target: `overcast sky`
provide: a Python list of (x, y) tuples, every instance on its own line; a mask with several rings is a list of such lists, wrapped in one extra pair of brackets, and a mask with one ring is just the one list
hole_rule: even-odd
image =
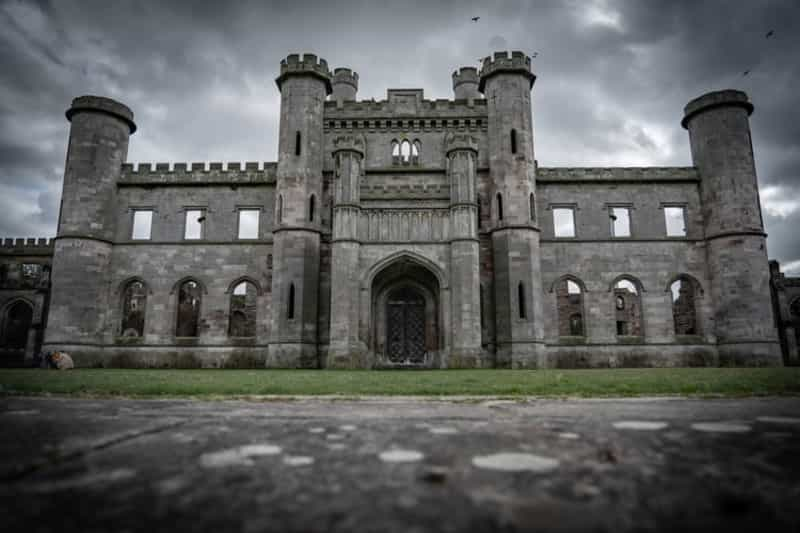
[(276, 160), (279, 94), (274, 83), (280, 60), (290, 52), (313, 52), (327, 59), (331, 67), (348, 66), (360, 73), (359, 99), (385, 98), (386, 88), (422, 87), (427, 98), (452, 98), (450, 73), (459, 66), (473, 65), (494, 50), (515, 49), (538, 54), (532, 65), (538, 78), (533, 90), (535, 152), (541, 166), (604, 166), (691, 165), (687, 133), (679, 125), (685, 103), (706, 91), (730, 88), (746, 90), (756, 107), (751, 123), (770, 257), (781, 260), (784, 270), (800, 275), (800, 100), (800, 2), (796, 0), (755, 1), (509, 1), (483, 2), (415, 0), (209, 2), (85, 0), (24, 1), (0, 0), (0, 221), (0, 237), (54, 236), (69, 126), (63, 114), (73, 97), (84, 94), (106, 95), (132, 107), (139, 129), (130, 141), (130, 162), (267, 161)]

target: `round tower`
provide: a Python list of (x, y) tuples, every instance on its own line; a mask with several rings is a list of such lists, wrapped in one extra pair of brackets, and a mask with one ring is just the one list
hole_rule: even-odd
[(358, 73), (347, 68), (336, 68), (333, 73), (332, 86), (332, 98), (339, 105), (346, 101), (355, 101), (358, 89), (358, 82), (359, 78)]
[(108, 98), (96, 96), (82, 96), (74, 99), (65, 116), (71, 123), (63, 186), (61, 206), (53, 256), (51, 301), (44, 350), (58, 349), (70, 352), (78, 365), (84, 366), (92, 364), (100, 357), (100, 347), (107, 339), (106, 320), (109, 313), (108, 290), (111, 253), (116, 227), (116, 192), (122, 164), (126, 161), (130, 136), (136, 129), (132, 112), (127, 106)]
[(282, 61), (276, 83), (281, 93), (281, 104), (273, 249), (272, 314), (272, 337), (269, 348), (268, 365), (278, 367), (319, 367), (317, 353), (317, 334), (320, 249), (323, 154), (323, 110), (325, 98), (332, 92), (331, 76), (326, 61), (312, 54), (292, 54)]
[(689, 132), (692, 157), (701, 179), (700, 187), (714, 323), (721, 364), (754, 365), (781, 365), (780, 350), (773, 319), (769, 285), (769, 269), (748, 117), (754, 108), (744, 91), (724, 90), (706, 94), (689, 102), (685, 108), (682, 124)]
[(477, 69), (474, 67), (463, 67), (458, 70), (453, 72), (452, 77), (454, 96), (455, 100), (471, 100), (482, 98), (479, 88), (479, 78)]
[(535, 213), (535, 170), (530, 92), (536, 78), (531, 71), (531, 58), (521, 52), (515, 51), (510, 54), (501, 51), (483, 60), (478, 89), (487, 99), (490, 178), (490, 197), (484, 203), (490, 206), (494, 272), (497, 366), (530, 367), (543, 366), (545, 349), (543, 337), (542, 308), (542, 289), (539, 244), (539, 230)]

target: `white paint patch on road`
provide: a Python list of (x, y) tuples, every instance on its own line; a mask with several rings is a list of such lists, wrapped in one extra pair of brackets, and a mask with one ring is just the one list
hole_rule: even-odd
[(166, 495), (178, 493), (188, 486), (188, 480), (180, 477), (174, 477), (165, 479), (157, 483), (157, 489), (162, 493)]
[(200, 458), (200, 462), (203, 467), (216, 468), (230, 466), (249, 466), (253, 465), (252, 457), (274, 455), (280, 454), (282, 450), (279, 446), (268, 444), (252, 444), (203, 454)]
[(343, 431), (352, 432), (350, 431), (354, 431), (358, 428), (355, 425), (347, 424), (345, 425), (340, 426), (340, 429)]
[(321, 427), (313, 427), (308, 429), (308, 431), (313, 434), (320, 434), (325, 432), (325, 428)]
[(431, 434), (440, 435), (450, 435), (458, 433), (458, 429), (451, 427), (432, 427), (428, 430)]
[(793, 417), (777, 416), (759, 416), (756, 420), (760, 422), (775, 424), (779, 424), (794, 425), (800, 424), (800, 418)]
[(310, 465), (314, 463), (314, 458), (309, 456), (286, 456), (283, 460), (284, 464), (291, 466), (305, 466)]
[(615, 422), (612, 424), (615, 429), (627, 429), (645, 431), (652, 431), (664, 429), (669, 425), (665, 422), (653, 421), (638, 421), (633, 420), (629, 421), (623, 421)]
[(526, 453), (505, 452), (483, 456), (476, 456), (472, 458), (472, 464), (479, 468), (502, 471), (515, 472), (523, 471), (540, 472), (548, 472), (554, 470), (560, 465), (557, 459)]
[(748, 432), (752, 429), (749, 425), (740, 423), (718, 422), (705, 422), (703, 423), (695, 423), (691, 425), (692, 429), (699, 431), (708, 432), (731, 433), (743, 433)]
[(424, 456), (421, 452), (414, 450), (393, 449), (379, 453), (379, 457), (382, 461), (396, 463), (415, 462), (420, 461)]
[(563, 432), (558, 434), (559, 439), (573, 440), (577, 440), (581, 437), (576, 433), (570, 432)]
[(344, 436), (340, 434), (329, 434), (325, 437), (329, 440), (343, 440), (344, 438)]

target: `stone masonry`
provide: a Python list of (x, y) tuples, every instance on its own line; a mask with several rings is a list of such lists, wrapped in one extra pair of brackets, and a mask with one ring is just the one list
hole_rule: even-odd
[[(427, 100), (422, 89), (389, 89), (385, 100), (357, 101), (359, 74), (348, 68), (329, 69), (326, 61), (311, 54), (290, 55), (281, 62), (277, 84), (281, 105), (277, 163), (128, 163), (128, 141), (136, 129), (133, 112), (120, 102), (97, 96), (76, 97), (66, 115), (71, 124), (58, 231), (53, 243), (4, 246), (0, 252), (1, 353), (30, 361), (40, 349), (69, 351), (78, 366), (359, 368), (576, 367), (782, 364), (781, 347), (798, 350), (776, 326), (790, 321), (792, 301), (775, 306), (775, 281), (771, 282), (748, 121), (754, 107), (743, 92), (730, 90), (705, 94), (685, 106), (682, 124), (688, 130), (693, 160), (692, 167), (541, 168), (535, 159), (531, 93), (536, 80), (527, 54), (498, 52), (482, 61), (481, 68), (463, 67), (452, 73), (454, 99)], [(47, 268), (44, 281), (24, 285), (19, 269), (41, 277), (33, 263)], [(612, 223), (622, 215), (628, 224), (621, 231)]]

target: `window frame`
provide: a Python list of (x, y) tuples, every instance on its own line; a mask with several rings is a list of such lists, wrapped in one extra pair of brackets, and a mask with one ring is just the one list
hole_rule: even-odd
[[(134, 241), (151, 241), (153, 237), (153, 222), (155, 217), (156, 209), (152, 207), (144, 206), (138, 206), (130, 208), (131, 213), (130, 218), (130, 225), (129, 240)], [(137, 238), (134, 234), (136, 226), (136, 215), (140, 212), (150, 212), (150, 221), (148, 229), (148, 238)]]
[[(615, 204), (607, 204), (606, 207), (609, 217), (609, 227), (610, 237), (613, 239), (629, 239), (633, 238), (633, 228), (632, 219), (633, 205), (628, 203), (617, 203)], [(614, 217), (616, 216), (614, 212), (617, 209), (623, 209), (627, 211), (628, 227), (628, 235), (617, 235), (614, 228), (616, 219)]]
[[(553, 235), (555, 239), (561, 239), (566, 240), (578, 238), (578, 231), (577, 214), (578, 208), (576, 204), (551, 204), (548, 208), (552, 213)], [(557, 235), (556, 212), (557, 210), (569, 210), (572, 214), (572, 218), (573, 234), (569, 236)]]
[[(687, 215), (688, 211), (687, 203), (671, 202), (660, 203), (659, 209), (663, 210), (663, 215), (662, 219), (664, 224), (664, 236), (669, 239), (684, 239), (688, 238), (689, 231), (688, 224), (688, 219)], [(682, 210), (683, 230), (684, 230), (682, 235), (669, 235), (669, 227), (667, 223), (667, 209), (672, 209), (674, 208), (678, 208)]]
[[(237, 223), (236, 232), (236, 240), (243, 241), (259, 240), (261, 237), (261, 213), (263, 212), (263, 208), (258, 206), (237, 206), (235, 210), (236, 212)], [(257, 213), (256, 237), (241, 237), (241, 230), (242, 226), (241, 213), (244, 211), (253, 211)]]
[[(183, 217), (182, 240), (185, 241), (196, 242), (205, 240), (207, 235), (206, 224), (208, 212), (208, 208), (203, 206), (183, 207)], [(204, 220), (200, 222), (200, 236), (197, 238), (193, 238), (187, 237), (187, 224), (189, 213), (193, 211), (199, 211), (201, 214), (199, 218), (203, 218)]]

